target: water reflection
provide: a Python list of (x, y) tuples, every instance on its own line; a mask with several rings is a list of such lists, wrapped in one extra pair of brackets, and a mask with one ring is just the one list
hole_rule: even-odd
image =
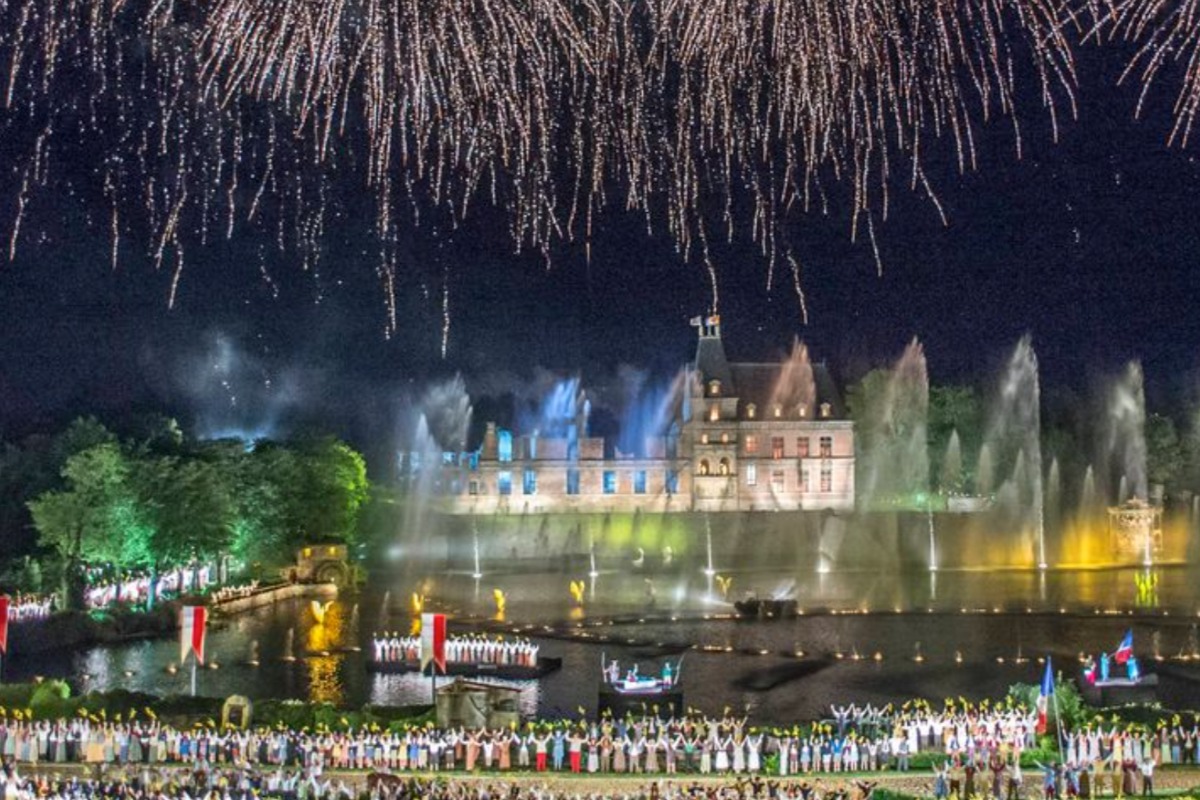
[[(386, 582), (360, 596), (331, 603), (319, 624), (307, 600), (283, 603), (213, 624), (209, 651), (226, 659), (220, 672), (201, 671), (199, 693), (306, 698), (350, 705), (428, 703), (430, 681), (417, 675), (376, 675), (365, 670), (373, 629), (401, 629), (410, 609), (400, 598), (420, 597), (420, 609), (451, 612), (451, 631), (514, 632), (536, 638), (544, 655), (563, 657), (564, 668), (537, 684), (523, 684), (520, 703), (524, 713), (565, 714), (595, 706), (601, 654), (646, 666), (686, 653), (686, 703), (709, 711), (752, 704), (757, 720), (768, 723), (821, 714), (833, 701), (886, 702), (915, 695), (996, 696), (1016, 680), (1037, 681), (1036, 659), (1050, 653), (1068, 660), (1114, 643), (1132, 625), (1139, 650), (1161, 656), (1162, 701), (1192, 703), (1200, 683), (1200, 646), (1197, 642), (1197, 572), (1182, 568), (1158, 568), (1150, 591), (1141, 569), (1092, 571), (926, 572), (906, 577), (871, 573), (794, 574), (721, 570), (733, 579), (729, 601), (752, 591), (764, 596), (790, 586), (804, 614), (793, 620), (754, 622), (737, 620), (726, 603), (706, 601), (707, 579), (700, 569), (657, 574), (607, 572), (584, 604), (563, 588), (569, 578), (561, 573), (515, 574), (488, 573), (489, 582), (504, 595), (505, 621), (495, 622), (496, 594), (475, 595), (475, 581), (468, 575), (427, 575), (418, 583)], [(160, 693), (186, 693), (190, 671), (166, 672), (178, 657), (178, 642), (171, 638), (38, 656), (16, 653), (9, 665), (11, 678), (69, 677), (76, 690), (122, 688)], [(377, 618), (364, 624), (358, 607), (381, 610)]]

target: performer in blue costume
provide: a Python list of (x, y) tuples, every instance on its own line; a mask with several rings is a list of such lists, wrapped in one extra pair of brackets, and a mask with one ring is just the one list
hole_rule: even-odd
[(1108, 652), (1103, 652), (1100, 657), (1100, 680), (1103, 682), (1108, 682), (1110, 675), (1110, 658)]
[(1127, 662), (1127, 672), (1129, 681), (1136, 683), (1140, 678), (1140, 668), (1136, 657), (1130, 656)]

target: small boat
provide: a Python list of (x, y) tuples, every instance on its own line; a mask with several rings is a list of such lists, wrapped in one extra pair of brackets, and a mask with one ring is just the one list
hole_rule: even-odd
[[(562, 658), (554, 657), (539, 657), (536, 666), (507, 664), (498, 664), (487, 662), (447, 662), (445, 675), (478, 678), (490, 677), (507, 680), (535, 680), (562, 668)], [(367, 660), (366, 665), (367, 671), (384, 674), (397, 674), (421, 671), (420, 663), (416, 661), (401, 660), (397, 661), (383, 661)]]

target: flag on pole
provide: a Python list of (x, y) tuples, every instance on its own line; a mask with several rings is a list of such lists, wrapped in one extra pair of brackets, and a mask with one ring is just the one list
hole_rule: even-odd
[(1047, 657), (1045, 670), (1037, 703), (1038, 718), (1036, 728), (1037, 734), (1043, 734), (1047, 731), (1048, 705), (1055, 691), (1055, 686), (1051, 658)]
[(428, 664), (432, 661), (440, 672), (446, 673), (445, 643), (446, 639), (446, 619), (444, 614), (425, 613), (421, 618), (421, 644), (420, 655), (421, 671), (423, 672)]
[(204, 664), (204, 650), (206, 634), (206, 625), (207, 609), (203, 606), (185, 606), (181, 608), (180, 632), (180, 664), (185, 663), (189, 653), (194, 654), (198, 663)]
[(1114, 660), (1119, 664), (1125, 664), (1133, 654), (1133, 636), (1132, 629), (1128, 629), (1114, 653)]
[(8, 595), (4, 595), (0, 597), (0, 654), (7, 655), (7, 645), (10, 609), (10, 599)]

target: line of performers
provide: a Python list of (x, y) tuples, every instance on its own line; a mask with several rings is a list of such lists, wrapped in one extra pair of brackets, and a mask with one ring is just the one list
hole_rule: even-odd
[[(444, 644), (447, 663), (478, 664), (492, 664), (500, 666), (515, 666), (534, 667), (538, 666), (539, 646), (528, 639), (514, 640), (487, 637), (480, 635), (448, 636)], [(379, 663), (420, 663), (421, 637), (384, 633), (373, 635), (373, 659)]]

